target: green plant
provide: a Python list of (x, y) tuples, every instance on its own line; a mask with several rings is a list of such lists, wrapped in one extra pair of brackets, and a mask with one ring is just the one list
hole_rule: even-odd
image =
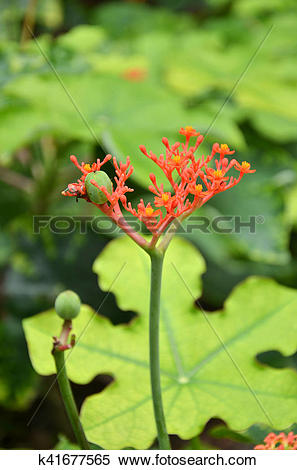
[[(101, 284), (105, 273), (100, 273), (100, 290), (91, 271), (92, 261), (110, 241), (117, 238), (119, 230), (106, 233), (99, 220), (97, 231), (88, 221), (83, 235), (76, 229), (69, 235), (53, 234), (51, 220), (36, 234), (32, 234), (32, 215), (53, 216), (98, 217), (98, 208), (77, 197), (78, 205), (56, 195), (74, 176), (65, 156), (71, 154), (84, 155), (87, 162), (111, 152), (121, 161), (129, 153), (135, 170), (131, 178), (135, 191), (127, 195), (134, 209), (141, 199), (153, 205), (154, 196), (147, 188), (147, 176), (153, 169), (154, 162), (135, 154), (135, 142), (143, 142), (159, 155), (162, 135), (178, 141), (176, 130), (180, 122), (192, 122), (208, 135), (200, 147), (201, 153), (210, 154), (209, 142), (228, 140), (239, 150), (243, 160), (250, 160), (258, 172), (235, 189), (223, 193), (200, 208), (199, 218), (209, 221), (240, 217), (241, 223), (256, 219), (254, 233), (243, 227), (238, 234), (231, 222), (221, 223), (227, 233), (218, 234), (210, 223), (208, 234), (199, 228), (188, 230), (189, 219), (183, 221), (179, 231), (182, 237), (193, 244), (203, 255), (208, 269), (203, 273), (203, 292), (198, 281), (192, 285), (193, 295), (205, 309), (221, 310), (223, 303), (235, 286), (251, 275), (272, 277), (282, 285), (295, 287), (297, 278), (296, 195), (296, 158), (294, 98), (296, 25), (294, 1), (253, 2), (242, 0), (234, 2), (214, 1), (201, 2), (183, 13), (189, 2), (179, 2), (178, 14), (174, 12), (176, 2), (161, 2), (168, 9), (127, 2), (109, 2), (97, 8), (79, 0), (69, 7), (58, 0), (8, 2), (4, 0), (0, 18), (0, 83), (0, 212), (1, 323), (0, 398), (3, 421), (2, 446), (38, 447), (42, 435), (47, 448), (52, 446), (59, 432), (68, 433), (60, 419), (61, 413), (52, 412), (56, 405), (53, 392), (45, 403), (42, 425), (37, 413), (35, 433), (22, 432), (21, 421), (37, 398), (45, 393), (49, 379), (42, 379), (31, 367), (20, 322), (22, 318), (50, 308), (58, 292), (71, 288), (96, 309), (116, 323), (128, 322), (135, 313), (146, 312), (140, 298), (124, 311), (125, 302), (115, 302), (113, 295), (104, 294), (102, 286), (118, 295), (115, 290), (125, 272), (107, 248), (101, 253), (102, 259), (109, 253), (108, 263), (118, 267), (116, 286)], [(258, 349), (255, 361), (264, 370), (278, 367), (280, 380), (286, 383), (288, 370), (296, 370), (296, 356), (292, 350), (286, 354), (277, 342), (275, 351)], [(105, 427), (100, 423), (96, 428), (96, 442), (105, 442), (106, 447), (115, 445), (146, 446), (151, 444), (135, 435), (119, 442), (113, 433), (108, 443), (97, 429)], [(279, 433), (282, 429), (257, 423), (257, 437), (251, 427), (246, 431), (252, 445), (260, 443), (269, 432)], [(74, 395), (79, 403), (86, 390), (96, 394), (107, 380), (101, 376), (86, 387), (74, 386)], [(166, 394), (163, 389), (165, 412), (169, 432), (185, 436), (181, 423), (174, 427), (168, 417)], [(125, 279), (126, 286), (132, 291), (138, 263)], [(27, 22), (26, 6), (37, 4), (33, 21)], [(164, 184), (164, 192), (171, 191), (161, 170), (157, 168), (156, 179)], [(112, 180), (112, 165), (107, 162), (104, 170)], [(131, 384), (129, 404), (134, 407), (134, 389)], [(149, 422), (147, 433), (154, 437), (154, 423)], [(132, 265), (138, 258), (136, 248), (128, 262)], [(122, 380), (113, 369), (110, 373), (118, 384)], [(264, 334), (270, 336), (273, 325), (268, 323)], [(12, 427), (9, 419), (20, 420), (20, 426)], [(60, 323), (50, 333), (56, 336), (61, 327)], [(141, 235), (148, 232), (147, 228), (139, 225)], [(137, 422), (147, 422), (137, 412)], [(103, 193), (92, 187), (96, 195), (102, 197)], [(108, 426), (117, 421), (108, 416)], [(200, 445), (194, 436), (191, 446)]]
[[(158, 186), (155, 174), (150, 175), (152, 184), (149, 188), (155, 195), (154, 208), (150, 203), (146, 204), (141, 200), (136, 211), (127, 200), (126, 194), (132, 190), (125, 184), (134, 169), (130, 167), (130, 161), (118, 164), (114, 157), (113, 162), (116, 171), (115, 186), (111, 192), (93, 177), (112, 156), (107, 155), (103, 161), (98, 160), (92, 166), (83, 163), (79, 164), (74, 156), (70, 158), (82, 174), (78, 182), (69, 184), (63, 195), (80, 197), (95, 205), (129, 235), (151, 259), (151, 269), (149, 323), (150, 377), (155, 420), (160, 449), (170, 448), (165, 419), (161, 389), (159, 346), (159, 327), (162, 269), (164, 255), (180, 221), (215, 195), (228, 189), (239, 183), (245, 173), (253, 173), (248, 162), (240, 164), (233, 157), (230, 161), (226, 156), (235, 153), (226, 145), (214, 144), (211, 155), (196, 160), (194, 154), (204, 138), (191, 127), (181, 128), (180, 133), (186, 137), (186, 144), (178, 142), (170, 146), (167, 138), (162, 138), (167, 152), (158, 157), (151, 152), (149, 154), (144, 146), (140, 146), (142, 153), (157, 164), (163, 171), (171, 185), (173, 193), (164, 190), (163, 185)], [(224, 359), (231, 359), (241, 380), (254, 396), (254, 403), (250, 405), (249, 414), (253, 408), (255, 416), (261, 412), (267, 420), (271, 419), (260, 399), (250, 386), (246, 375), (240, 369), (227, 346), (236, 344), (237, 338), (245, 334), (244, 330), (232, 336), (232, 329), (228, 328), (227, 339), (221, 339), (220, 328), (220, 320), (215, 327), (212, 323), (212, 330), (221, 343), (220, 348), (212, 352), (206, 362), (210, 362), (210, 374), (213, 368), (211, 359), (224, 352)], [(177, 382), (182, 390), (184, 385), (203, 384), (203, 380), (196, 377), (201, 367), (200, 362), (186, 371), (180, 358), (171, 328), (167, 322), (170, 308), (167, 308), (165, 324), (168, 329), (170, 344), (179, 375), (173, 383), (164, 387), (172, 394)], [(70, 347), (67, 342), (70, 325), (66, 319), (59, 340), (55, 338), (54, 353), (58, 374), (65, 370), (64, 357), (58, 363), (56, 354)], [(123, 217), (119, 204), (121, 202), (124, 208), (142, 222), (153, 235), (149, 242), (135, 231)], [(266, 323), (269, 314), (263, 309), (255, 316), (255, 324), (251, 323), (247, 328), (252, 330), (258, 326), (260, 335), (262, 323)], [(97, 191), (106, 195), (106, 202), (101, 203), (94, 202), (94, 197), (90, 198), (86, 184), (92, 184)], [(207, 386), (222, 389), (225, 385), (219, 379), (220, 375), (217, 371), (213, 379), (206, 378)], [(128, 289), (125, 280), (125, 297), (132, 298), (135, 287)], [(78, 421), (77, 413), (73, 412), (73, 397), (68, 412), (72, 423), (74, 415)], [(66, 397), (70, 389), (66, 378), (65, 383), (60, 385)], [(254, 385), (257, 389), (261, 388), (261, 375), (255, 374), (256, 381)], [(240, 173), (238, 177), (227, 176), (228, 171), (233, 168)], [(216, 170), (209, 166), (216, 152), (220, 157), (215, 161)], [(129, 250), (124, 248), (119, 254), (118, 258), (129, 256)], [(87, 419), (91, 426), (91, 430), (95, 428), (94, 419), (87, 414)], [(274, 399), (268, 395), (265, 401), (265, 406), (271, 406), (270, 400)], [(242, 387), (236, 383), (234, 399), (236, 395)], [(83, 440), (78, 433), (77, 438), (80, 445), (84, 447)], [(189, 140), (196, 136), (196, 143), (191, 146)], [(188, 285), (181, 274), (177, 272), (188, 290)], [(103, 276), (110, 270), (104, 265)], [(158, 241), (166, 228), (168, 228), (162, 240)], [(285, 304), (291, 304), (291, 293)], [(132, 444), (125, 442), (124, 445), (135, 445), (136, 435)], [(270, 315), (269, 320), (274, 321), (274, 315)], [(233, 404), (231, 416), (235, 413)], [(270, 378), (266, 375), (266, 385)], [(147, 430), (147, 440), (151, 439)], [(178, 181), (173, 177), (177, 173)], [(241, 341), (241, 348), (246, 346)], [(292, 293), (292, 301), (296, 300)], [(247, 418), (242, 415), (243, 421)], [(281, 391), (285, 393), (286, 387)], [(236, 374), (235, 384), (238, 378)]]

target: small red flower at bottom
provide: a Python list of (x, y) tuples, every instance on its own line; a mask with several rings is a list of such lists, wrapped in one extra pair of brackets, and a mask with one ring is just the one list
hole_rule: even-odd
[(297, 435), (290, 431), (287, 436), (286, 434), (282, 432), (277, 435), (274, 433), (269, 433), (264, 440), (265, 444), (255, 446), (254, 449), (259, 450), (297, 450)]

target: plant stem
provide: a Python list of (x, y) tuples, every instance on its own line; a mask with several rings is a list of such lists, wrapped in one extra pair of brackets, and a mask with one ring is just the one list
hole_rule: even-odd
[(158, 249), (162, 252), (165, 253), (170, 243), (176, 232), (181, 225), (181, 223), (185, 217), (182, 215), (175, 219), (171, 224), (168, 230), (165, 234), (163, 238), (158, 245)]
[(90, 447), (83, 430), (81, 423), (79, 419), (78, 411), (76, 406), (67, 374), (66, 369), (65, 363), (64, 352), (54, 348), (53, 353), (57, 371), (57, 378), (60, 390), (67, 414), (73, 430), (76, 439), (81, 449), (87, 450), (91, 448)]
[(151, 280), (150, 303), (150, 325), (149, 332), (150, 354), (150, 371), (152, 395), (155, 419), (158, 434), (159, 448), (162, 449), (171, 449), (169, 438), (167, 433), (164, 412), (163, 410), (160, 377), (159, 341), (159, 328), (160, 306), (161, 282), (162, 278), (163, 254), (155, 250), (150, 252), (151, 262)]

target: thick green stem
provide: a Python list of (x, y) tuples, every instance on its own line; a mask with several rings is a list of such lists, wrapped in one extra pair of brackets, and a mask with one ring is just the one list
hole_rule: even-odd
[(79, 419), (78, 411), (75, 403), (70, 384), (68, 379), (65, 365), (64, 352), (54, 348), (53, 353), (57, 371), (57, 378), (60, 390), (67, 414), (73, 430), (76, 439), (81, 449), (87, 450), (91, 448), (90, 447)]
[(150, 370), (152, 395), (155, 419), (158, 434), (159, 448), (162, 449), (171, 449), (169, 438), (167, 433), (164, 412), (163, 410), (160, 377), (159, 341), (159, 328), (160, 306), (161, 283), (162, 277), (163, 255), (155, 251), (150, 253), (151, 261), (151, 281), (150, 304)]

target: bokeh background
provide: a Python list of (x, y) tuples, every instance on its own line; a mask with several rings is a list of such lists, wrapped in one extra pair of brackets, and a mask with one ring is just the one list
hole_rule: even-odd
[[(201, 152), (208, 153), (213, 142), (227, 143), (236, 150), (239, 160), (248, 160), (258, 170), (253, 177), (247, 177), (240, 186), (213, 199), (200, 213), (211, 218), (218, 215), (263, 216), (253, 235), (246, 229), (227, 235), (193, 233), (186, 235), (200, 250), (207, 262), (207, 271), (203, 278), (202, 304), (208, 312), (220, 308), (233, 286), (251, 274), (267, 275), (288, 286), (297, 286), (297, 184), (296, 173), (297, 79), (297, 9), (295, 0), (186, 0), (126, 1), (116, 2), (92, 0), (0, 0), (0, 199), (1, 217), (0, 240), (0, 448), (47, 448), (69, 446), (66, 439), (72, 438), (56, 386), (51, 390), (31, 424), (26, 425), (54, 379), (38, 377), (31, 367), (21, 325), (21, 319), (52, 307), (56, 294), (66, 288), (75, 290), (85, 302), (97, 309), (104, 297), (98, 286), (91, 264), (112, 235), (91, 232), (55, 235), (45, 228), (37, 235), (32, 232), (33, 215), (97, 215), (92, 206), (60, 196), (62, 190), (79, 176), (68, 160), (72, 153), (87, 162), (110, 152), (120, 159), (130, 154), (134, 168), (132, 203), (142, 197), (149, 201), (151, 197), (147, 190), (150, 162), (141, 156), (138, 145), (143, 144), (157, 153), (161, 150), (160, 139), (165, 135), (171, 140), (177, 139), (179, 126), (191, 125), (207, 135)], [(208, 424), (202, 436), (188, 443), (176, 440), (176, 448), (248, 448), (263, 438), (265, 431), (257, 428), (242, 437), (227, 430), (222, 422), (214, 421)], [(128, 321), (134, 313), (120, 312), (111, 294), (100, 311), (115, 323)], [(100, 376), (87, 386), (73, 385), (78, 404), (87, 395), (105, 386), (111, 379)], [(275, 354), (265, 359), (278, 367), (295, 366), (295, 358), (284, 359)], [(112, 174), (112, 168), (107, 165), (107, 172)]]

